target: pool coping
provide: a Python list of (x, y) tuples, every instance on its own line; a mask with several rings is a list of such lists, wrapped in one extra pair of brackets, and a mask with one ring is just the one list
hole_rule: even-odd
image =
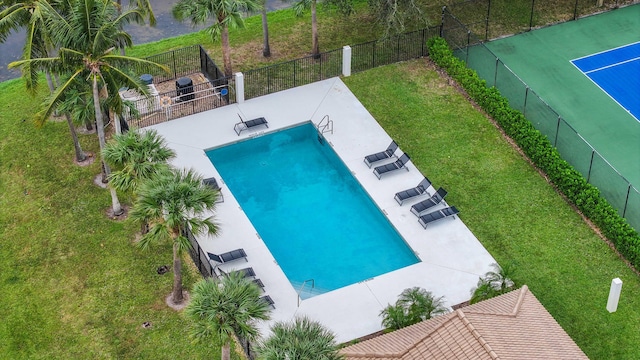
[[(331, 78), (326, 80), (182, 118), (150, 127), (158, 131), (177, 155), (171, 164), (179, 168), (193, 168), (205, 177), (215, 177), (220, 183), (225, 201), (217, 205), (215, 216), (221, 227), (221, 234), (216, 238), (198, 236), (198, 242), (205, 251), (219, 253), (242, 247), (248, 255), (247, 262), (241, 260), (220, 266), (225, 270), (251, 266), (265, 285), (265, 292), (276, 302), (269, 321), (260, 323), (261, 332), (266, 335), (272, 321), (287, 321), (298, 315), (305, 315), (325, 325), (335, 333), (338, 342), (346, 342), (382, 330), (380, 311), (395, 301), (402, 290), (419, 285), (437, 296), (444, 296), (447, 306), (469, 301), (471, 289), (495, 261), (458, 216), (439, 221), (423, 229), (409, 209), (413, 201), (399, 206), (393, 197), (396, 192), (413, 187), (422, 179), (422, 175), (410, 161), (408, 165), (410, 171), (400, 171), (389, 174), (378, 180), (363, 161), (365, 155), (385, 149), (392, 140), (389, 136), (339, 78)], [(206, 155), (205, 150), (310, 121), (317, 124), (326, 114), (334, 121), (334, 133), (324, 133), (325, 138), (354, 176), (422, 262), (320, 295), (301, 300), (235, 199)], [(233, 129), (238, 112), (246, 119), (264, 117), (269, 121), (269, 127), (246, 131), (237, 136)]]

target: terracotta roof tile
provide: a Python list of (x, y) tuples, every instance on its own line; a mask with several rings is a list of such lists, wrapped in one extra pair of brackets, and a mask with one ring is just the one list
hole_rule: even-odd
[(450, 359), (454, 360), (475, 359), (588, 359), (585, 355), (545, 309), (525, 285), (521, 289), (457, 310), (452, 313), (434, 318), (345, 348), (341, 350), (348, 360), (375, 360), (398, 359), (407, 360), (430, 359)]

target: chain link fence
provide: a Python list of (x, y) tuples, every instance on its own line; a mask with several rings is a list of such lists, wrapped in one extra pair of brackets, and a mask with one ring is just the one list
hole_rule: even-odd
[[(640, 191), (628, 181), (556, 111), (552, 108), (524, 82), (485, 45), (479, 36), (471, 30), (447, 8), (443, 8), (442, 36), (452, 48), (455, 56), (462, 60), (487, 82), (487, 87), (495, 86), (509, 101), (511, 107), (522, 112), (535, 127), (550, 140), (564, 158), (586, 178), (589, 183), (597, 187), (613, 207), (636, 229), (640, 229)], [(583, 1), (574, 1), (577, 5)], [(495, 0), (485, 3), (494, 3)]]

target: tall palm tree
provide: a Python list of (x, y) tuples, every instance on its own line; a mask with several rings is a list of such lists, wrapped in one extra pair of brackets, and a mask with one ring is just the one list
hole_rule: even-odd
[[(164, 139), (154, 130), (148, 131), (131, 131), (121, 134), (115, 134), (111, 141), (107, 143), (102, 152), (102, 156), (105, 161), (116, 168), (109, 177), (109, 183), (118, 191), (135, 193), (142, 182), (147, 181), (157, 176), (169, 173), (168, 161), (175, 156), (175, 152), (168, 147)], [(145, 234), (148, 230), (148, 223), (144, 221), (141, 224), (141, 233)]]
[(215, 210), (215, 202), (219, 195), (218, 191), (203, 184), (202, 177), (191, 170), (172, 170), (167, 175), (155, 177), (141, 184), (137, 191), (137, 198), (130, 214), (131, 219), (141, 222), (147, 222), (151, 224), (149, 232), (143, 235), (139, 243), (142, 248), (148, 248), (152, 243), (167, 241), (171, 242), (173, 246), (173, 265), (174, 279), (171, 300), (174, 304), (181, 304), (183, 300), (182, 273), (182, 254), (191, 246), (188, 238), (183, 235), (186, 226), (195, 234), (205, 233), (211, 235), (216, 235), (219, 229), (212, 216), (204, 217)]
[(175, 152), (167, 146), (166, 141), (154, 130), (146, 131), (131, 131), (121, 134), (115, 134), (102, 151), (102, 155), (106, 162), (118, 169), (110, 174), (109, 182), (118, 190), (124, 192), (135, 191), (143, 181), (149, 180), (158, 175), (169, 171), (169, 167), (167, 162), (175, 156)]
[(309, 359), (320, 360), (338, 360), (343, 358), (335, 341), (335, 335), (321, 324), (306, 317), (297, 317), (291, 322), (276, 322), (271, 328), (272, 334), (264, 341), (259, 344), (256, 350), (259, 360), (305, 360)]
[[(41, 110), (36, 115), (36, 122), (42, 122), (49, 117), (60, 102), (64, 101), (65, 93), (72, 89), (77, 79), (86, 79), (91, 86), (100, 149), (104, 149), (105, 143), (104, 122), (100, 104), (101, 92), (104, 98), (109, 97), (116, 110), (121, 110), (124, 105), (118, 94), (118, 89), (124, 86), (134, 89), (148, 96), (148, 89), (132, 71), (134, 69), (167, 69), (157, 64), (146, 60), (119, 55), (114, 50), (121, 44), (132, 46), (131, 36), (122, 30), (123, 25), (133, 21), (143, 22), (143, 13), (135, 9), (128, 10), (119, 15), (115, 3), (109, 0), (77, 0), (70, 3), (69, 16), (50, 7), (43, 10), (47, 28), (57, 29), (51, 34), (54, 43), (60, 46), (57, 57), (36, 58), (26, 59), (9, 64), (9, 68), (21, 68), (50, 70), (55, 73), (68, 74), (67, 80), (59, 86), (51, 96), (46, 99)], [(112, 211), (115, 216), (123, 213), (115, 188), (109, 187), (112, 200)], [(111, 172), (108, 165), (103, 159), (103, 167), (107, 178)], [(36, 76), (31, 82), (31, 86), (36, 87), (38, 82)]]
[[(312, 55), (315, 57), (319, 56), (320, 52), (319, 47), (319, 39), (317, 17), (317, 0), (299, 0), (294, 5), (294, 9), (297, 15), (301, 16), (305, 11), (310, 9), (312, 25)], [(350, 15), (353, 11), (351, 0), (325, 0), (325, 2), (336, 6), (343, 15)]]
[(472, 296), (470, 300), (470, 305), (481, 301), (486, 300), (505, 293), (517, 288), (516, 282), (512, 278), (515, 271), (515, 265), (512, 263), (508, 263), (503, 266), (496, 263), (490, 265), (494, 271), (488, 271), (483, 277), (479, 278), (477, 286), (471, 290)]
[[(36, 58), (48, 57), (49, 50), (53, 47), (53, 43), (46, 25), (44, 16), (52, 7), (50, 3), (46, 0), (4, 0), (0, 6), (0, 43), (3, 43), (11, 32), (20, 29), (25, 29), (26, 33), (25, 43), (23, 49), (22, 59), (26, 60)], [(38, 68), (31, 66), (31, 63), (27, 63), (20, 68), (28, 90), (32, 91), (36, 90), (33, 85), (38, 76)], [(50, 89), (53, 93), (53, 83), (50, 83)]]
[(394, 330), (414, 324), (448, 312), (448, 310), (444, 304), (444, 297), (435, 297), (431, 292), (419, 287), (414, 287), (403, 290), (395, 304), (396, 305), (389, 305), (379, 313), (383, 318), (382, 323), (385, 328), (390, 330)]
[(233, 74), (231, 61), (229, 39), (229, 28), (244, 28), (243, 12), (259, 10), (260, 6), (256, 0), (181, 0), (173, 7), (173, 15), (177, 20), (182, 21), (188, 18), (194, 26), (202, 24), (211, 18), (215, 21), (213, 24), (204, 30), (212, 36), (212, 41), (216, 41), (220, 37), (222, 45), (223, 61), (225, 76), (230, 76)]
[(221, 279), (208, 278), (195, 283), (191, 296), (191, 300), (185, 310), (185, 315), (194, 322), (192, 336), (197, 340), (212, 338), (222, 344), (221, 355), (222, 360), (230, 360), (230, 345), (235, 334), (247, 340), (254, 340), (258, 334), (258, 330), (256, 326), (256, 321), (269, 319), (269, 305), (260, 299), (260, 291), (257, 285), (238, 272), (233, 272)]
[(82, 99), (80, 94), (76, 89), (72, 89), (65, 94), (65, 98), (60, 104), (58, 108), (64, 115), (67, 121), (68, 126), (71, 134), (74, 145), (76, 161), (81, 162), (85, 161), (87, 157), (82, 149), (80, 144), (72, 117), (78, 107), (79, 103)]
[(263, 33), (263, 57), (270, 57), (271, 55), (270, 47), (269, 43), (268, 20), (267, 13), (266, 0), (262, 0), (261, 7), (262, 5), (261, 14)]

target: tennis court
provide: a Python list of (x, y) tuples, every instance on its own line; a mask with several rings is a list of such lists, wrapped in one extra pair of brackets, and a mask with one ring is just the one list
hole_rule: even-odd
[(572, 60), (572, 63), (615, 101), (622, 107), (638, 120), (640, 113), (640, 42), (620, 47)]
[[(512, 71), (555, 111), (568, 125), (554, 120), (554, 114), (547, 114), (547, 123), (533, 123), (544, 133), (558, 138), (552, 138), (562, 155), (597, 186), (621, 213), (625, 212), (631, 223), (640, 223), (640, 214), (638, 193), (629, 187), (628, 182), (640, 190), (640, 99), (640, 4), (628, 7), (486, 43), (487, 47)], [(517, 98), (527, 103), (527, 117), (535, 116), (536, 107), (532, 106), (533, 96), (527, 97), (527, 90), (508, 76), (504, 67), (496, 69), (495, 57), (492, 62), (487, 55), (481, 57), (469, 52), (469, 64), (491, 84), (495, 81), (502, 93), (510, 99)], [(580, 138), (586, 140), (606, 161), (592, 154), (591, 150)], [(625, 199), (631, 196), (629, 204), (635, 204), (631, 212)], [(607, 162), (621, 174), (611, 170)], [(522, 108), (521, 104), (512, 104), (517, 108)]]

